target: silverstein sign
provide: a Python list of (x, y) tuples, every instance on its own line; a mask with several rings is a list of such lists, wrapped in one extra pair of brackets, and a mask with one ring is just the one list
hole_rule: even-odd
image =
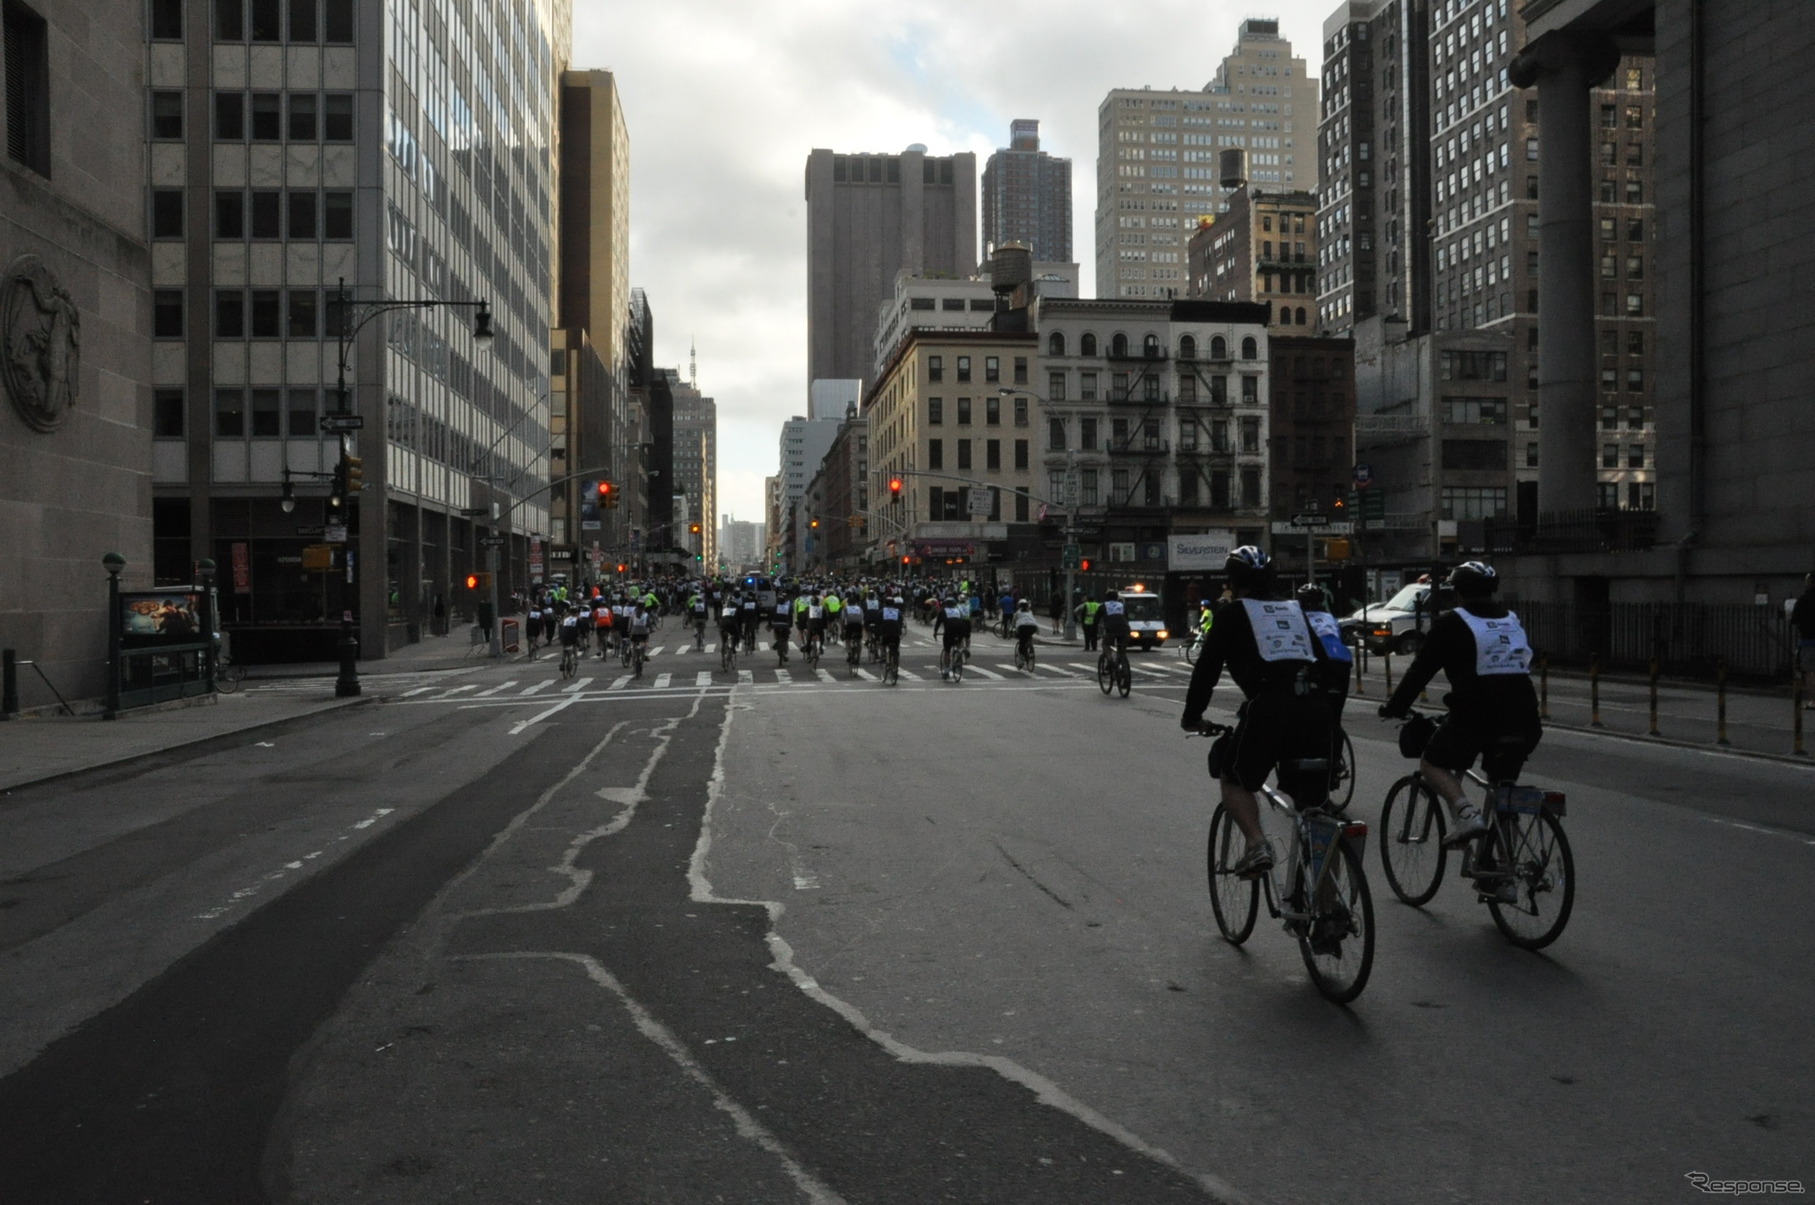
[(52, 432), (64, 422), (77, 399), (80, 346), (80, 315), (70, 294), (38, 256), (26, 254), (13, 261), (0, 285), (0, 383), (24, 422), (39, 432)]

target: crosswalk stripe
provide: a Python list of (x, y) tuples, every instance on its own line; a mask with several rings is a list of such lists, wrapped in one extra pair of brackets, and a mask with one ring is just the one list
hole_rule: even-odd
[(632, 679), (632, 675), (625, 674), (618, 677), (605, 689), (611, 691), (622, 690)]
[(656, 676), (654, 683), (654, 689), (666, 689), (671, 683), (673, 674), (669, 673), (662, 673)]
[(552, 680), (542, 680), (531, 685), (522, 691), (520, 695), (527, 696), (533, 695), (543, 690), (552, 684)]
[(792, 684), (793, 679), (791, 675), (787, 670), (778, 668), (774, 672), (776, 677), (776, 681), (781, 684)]
[(1035, 669), (1044, 670), (1068, 678), (1074, 678), (1080, 675), (1056, 665), (1036, 661)]
[(859, 667), (856, 672), (858, 677), (865, 681), (879, 681), (878, 677), (867, 670)]
[(447, 699), (464, 692), (476, 689), (477, 684), (467, 684), (452, 688), (434, 697), (437, 699)]
[(836, 679), (832, 673), (825, 669), (821, 668), (815, 671), (819, 680), (828, 683), (835, 683)]
[(577, 678), (574, 682), (567, 686), (562, 688), (564, 693), (574, 693), (580, 691), (594, 679), (588, 678)]
[(479, 692), (475, 697), (488, 697), (500, 693), (508, 688), (517, 684), (518, 680), (509, 680), (499, 685), (484, 691)]
[[(429, 692), (435, 688), (431, 686), (425, 686), (413, 689), (404, 693), (401, 697), (407, 698)], [(296, 689), (289, 687), (284, 687), (280, 688), (267, 686), (260, 688), (266, 690), (283, 690)]]
[(714, 653), (717, 649), (716, 643), (708, 643), (703, 646), (702, 651), (706, 653)]
[(754, 685), (754, 677), (753, 672), (747, 669), (742, 669), (737, 671), (740, 685)]
[(695, 681), (696, 687), (705, 687), (711, 685), (712, 679), (712, 673), (709, 671), (701, 671), (696, 674)]
[(645, 659), (656, 656), (663, 652), (664, 646), (657, 646), (647, 650)]
[(914, 681), (919, 681), (923, 680), (922, 676), (906, 669), (898, 666), (897, 671), (898, 677), (903, 680)]
[(968, 662), (965, 667), (965, 673), (974, 674), (986, 680), (1004, 681), (1004, 675), (986, 669), (974, 662)]

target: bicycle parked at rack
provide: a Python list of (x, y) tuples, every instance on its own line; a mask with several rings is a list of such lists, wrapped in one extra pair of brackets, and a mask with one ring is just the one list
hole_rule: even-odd
[[(1467, 779), (1485, 788), (1489, 829), (1460, 850), (1460, 876), (1472, 880), (1478, 900), (1487, 904), (1498, 928), (1509, 941), (1524, 949), (1542, 949), (1560, 936), (1572, 912), (1575, 883), (1572, 851), (1560, 821), (1566, 810), (1566, 794), (1507, 780), (1490, 782), (1482, 773), (1470, 770)], [(1439, 890), (1450, 851), (1442, 845), (1449, 824), (1441, 798), (1417, 768), (1391, 786), (1381, 812), (1381, 860), (1388, 884), (1400, 901), (1422, 908)], [(1522, 744), (1521, 738), (1507, 738), (1506, 744)]]
[(214, 686), (219, 693), (232, 693), (238, 690), (245, 676), (245, 668), (234, 661), (226, 653), (217, 653), (214, 674)]
[[(1371, 895), (1363, 864), (1367, 824), (1333, 815), (1327, 799), (1300, 809), (1284, 791), (1263, 784), (1255, 794), (1290, 822), (1289, 850), (1269, 871), (1241, 876), (1232, 870), (1245, 849), (1245, 839), (1225, 805), (1218, 803), (1209, 830), (1206, 859), (1209, 891), (1217, 925), (1227, 941), (1241, 946), (1251, 934), (1263, 893), (1269, 914), (1296, 938), (1311, 981), (1325, 998), (1343, 1005), (1357, 998), (1368, 982), (1374, 954), (1375, 934)], [(1295, 784), (1327, 774), (1326, 759), (1282, 761), (1279, 772)], [(1233, 731), (1227, 725), (1206, 724), (1206, 735), (1221, 735)]]

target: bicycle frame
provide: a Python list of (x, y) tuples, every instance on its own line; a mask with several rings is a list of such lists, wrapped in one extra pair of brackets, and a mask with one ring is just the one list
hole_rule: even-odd
[(1263, 783), (1256, 795), (1290, 820), (1290, 849), (1285, 857), (1276, 861), (1265, 877), (1267, 906), (1271, 917), (1289, 922), (1303, 922), (1311, 919), (1311, 914), (1290, 909), (1286, 905), (1288, 884), (1283, 872), (1302, 866), (1308, 871), (1307, 897), (1315, 895), (1329, 875), (1338, 841), (1349, 841), (1355, 845), (1358, 857), (1364, 854), (1368, 828), (1365, 822), (1330, 816), (1321, 806), (1300, 810), (1290, 798), (1277, 788)]

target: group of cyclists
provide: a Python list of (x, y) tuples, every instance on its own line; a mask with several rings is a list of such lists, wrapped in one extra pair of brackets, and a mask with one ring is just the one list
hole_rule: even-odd
[[(1246, 849), (1233, 868), (1239, 874), (1260, 874), (1270, 869), (1277, 854), (1261, 829), (1256, 791), (1278, 766), (1329, 759), (1336, 744), (1354, 658), (1319, 588), (1310, 585), (1288, 599), (1278, 589), (1272, 560), (1256, 546), (1235, 548), (1226, 561), (1229, 592), (1218, 604), (1203, 603), (1200, 646), (1180, 722), (1188, 732), (1210, 732), (1204, 713), (1225, 671), (1242, 695), (1237, 722), (1217, 760), (1223, 802), (1245, 839)], [(1495, 599), (1498, 575), (1487, 562), (1472, 560), (1455, 567), (1445, 582), (1456, 604), (1433, 622), (1422, 648), (1378, 714), (1405, 720), (1420, 694), (1440, 670), (1448, 680), (1447, 714), (1419, 744), (1420, 768), (1451, 814), (1444, 847), (1464, 846), (1489, 830), (1482, 808), (1467, 798), (1464, 775), (1480, 758), (1489, 781), (1513, 780), (1541, 737), (1538, 698), (1530, 678), (1531, 644), (1516, 615)], [(1321, 797), (1313, 783), (1301, 787)]]

